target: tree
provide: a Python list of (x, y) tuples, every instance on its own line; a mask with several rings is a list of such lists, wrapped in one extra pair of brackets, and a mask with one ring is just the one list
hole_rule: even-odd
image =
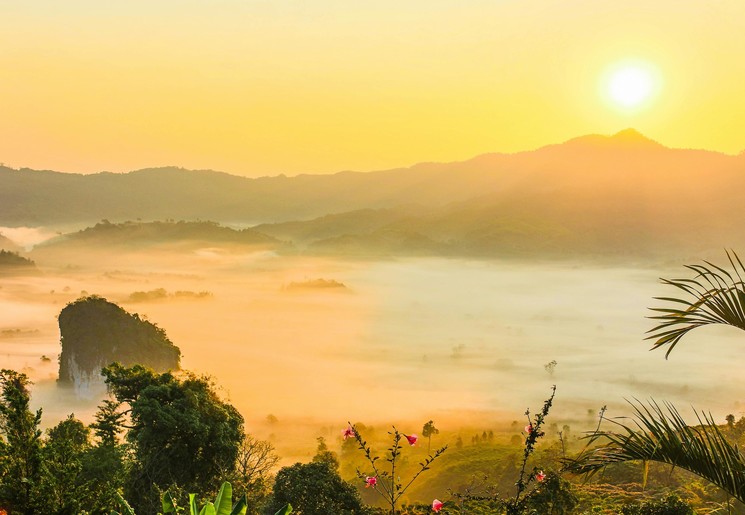
[(273, 499), (268, 508), (266, 514), (273, 514), (284, 505), (291, 503), (293, 508), (293, 513), (298, 513), (302, 515), (360, 515), (368, 513), (355, 487), (340, 478), (336, 464), (326, 460), (319, 460), (305, 464), (297, 463), (289, 467), (282, 468), (277, 474), (274, 485)]
[(270, 495), (272, 469), (280, 462), (273, 445), (267, 441), (257, 439), (250, 435), (245, 435), (240, 447), (233, 471), (224, 471), (221, 477), (228, 480), (234, 487), (234, 491), (246, 493), (247, 501), (247, 515), (252, 515), (260, 513), (258, 506), (263, 505)]
[(89, 507), (87, 501), (92, 497), (88, 488), (88, 482), (83, 472), (86, 452), (91, 448), (89, 440), (90, 430), (80, 421), (72, 415), (47, 431), (47, 438), (43, 445), (42, 453), (40, 480), (34, 493), (35, 503), (41, 513), (77, 514)]
[[(653, 401), (649, 404), (632, 403), (636, 416), (635, 424), (612, 421), (618, 429), (614, 431), (595, 431), (591, 441), (600, 440), (606, 444), (581, 454), (571, 466), (577, 472), (593, 474), (609, 464), (640, 460), (668, 463), (687, 470), (706, 479), (745, 504), (745, 458), (737, 446), (730, 443), (710, 415), (696, 413), (698, 425), (694, 426), (687, 425), (674, 406), (666, 403), (663, 408)], [(724, 324), (745, 330), (745, 285), (741, 274), (745, 275), (745, 267), (735, 253), (726, 252), (733, 273), (708, 262), (702, 265), (690, 265), (686, 267), (697, 275), (692, 279), (662, 279), (663, 283), (677, 288), (685, 293), (684, 298), (668, 297), (655, 298), (673, 305), (653, 309), (658, 325), (651, 330), (648, 339), (653, 339), (653, 349), (667, 347), (666, 358), (683, 337), (696, 328), (711, 324)]]
[(556, 360), (552, 360), (544, 365), (544, 368), (549, 375), (549, 376), (553, 377), (557, 364), (558, 364)]
[(423, 427), (422, 432), (422, 436), (428, 439), (428, 453), (430, 452), (431, 446), (431, 439), (432, 435), (439, 434), (439, 429), (436, 428), (432, 420), (429, 420)]
[(542, 483), (541, 488), (537, 489), (527, 500), (526, 505), (526, 513), (539, 513), (547, 515), (561, 515), (573, 513), (575, 508), (578, 504), (578, 499), (572, 489), (572, 484), (557, 474), (553, 473), (548, 473)]
[(4, 369), (0, 371), (0, 434), (5, 440), (2, 446), (0, 486), (0, 502), (10, 507), (11, 511), (31, 515), (36, 513), (33, 506), (33, 490), (38, 484), (41, 462), (41, 432), (39, 425), (41, 418), (41, 408), (35, 414), (29, 409), (30, 395), (28, 387), (31, 383), (25, 374)]
[(178, 377), (170, 373), (158, 374), (139, 365), (128, 368), (116, 363), (102, 370), (108, 387), (118, 402), (128, 405), (129, 426), (126, 438), (132, 448), (133, 464), (128, 474), (126, 487), (127, 497), (138, 512), (155, 513), (159, 505), (159, 491), (172, 487), (203, 495), (215, 493), (220, 485), (220, 475), (234, 470), (243, 437), (243, 418), (233, 406), (220, 400), (207, 378), (185, 373)]
[(118, 505), (119, 491), (124, 487), (126, 475), (127, 457), (126, 447), (119, 440), (119, 434), (122, 430), (124, 414), (120, 412), (120, 403), (110, 400), (105, 400), (99, 407), (95, 417), (95, 421), (90, 426), (98, 441), (85, 453), (82, 475), (87, 480), (91, 490), (96, 493), (89, 511), (96, 513), (107, 512)]

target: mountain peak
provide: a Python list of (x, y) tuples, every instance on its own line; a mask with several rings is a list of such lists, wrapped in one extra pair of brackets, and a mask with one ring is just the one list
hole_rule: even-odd
[(638, 131), (636, 129), (629, 127), (618, 132), (612, 136), (613, 138), (638, 139), (648, 139)]
[(551, 145), (547, 148), (569, 148), (585, 150), (589, 148), (615, 148), (624, 150), (650, 148), (665, 148), (663, 145), (645, 136), (635, 129), (631, 128), (626, 128), (610, 136), (597, 134), (592, 134), (571, 139), (563, 144), (555, 145)]
[(627, 128), (618, 132), (610, 137), (611, 140), (628, 143), (644, 143), (646, 144), (651, 143), (655, 145), (660, 145), (657, 142), (645, 136), (635, 129), (633, 128)]

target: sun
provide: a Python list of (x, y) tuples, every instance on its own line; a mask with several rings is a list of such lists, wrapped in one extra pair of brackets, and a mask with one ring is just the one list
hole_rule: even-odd
[(632, 111), (647, 106), (657, 94), (661, 86), (659, 75), (655, 67), (648, 63), (640, 62), (623, 62), (611, 67), (605, 74), (602, 87), (603, 95), (610, 104), (622, 110)]
[(653, 82), (651, 76), (643, 70), (639, 68), (623, 68), (612, 75), (609, 84), (609, 93), (612, 99), (620, 105), (630, 107), (638, 105), (648, 99), (653, 90)]

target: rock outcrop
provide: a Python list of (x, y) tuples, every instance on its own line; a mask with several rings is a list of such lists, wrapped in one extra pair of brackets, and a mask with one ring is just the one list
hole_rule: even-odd
[(168, 338), (164, 330), (135, 314), (129, 313), (117, 305), (97, 296), (89, 296), (77, 300), (67, 305), (58, 315), (62, 349), (60, 357), (59, 384), (74, 387), (77, 395), (82, 398), (93, 398), (106, 390), (100, 370), (114, 361), (127, 366), (140, 364), (160, 372), (179, 369), (180, 351)]

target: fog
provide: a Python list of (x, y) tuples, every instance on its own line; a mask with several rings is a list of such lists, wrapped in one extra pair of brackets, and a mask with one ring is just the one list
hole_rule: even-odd
[[(680, 269), (610, 268), (590, 265), (430, 259), (362, 261), (281, 256), (261, 249), (196, 247), (139, 253), (79, 249), (76, 255), (46, 252), (33, 254), (42, 275), (0, 278), (0, 366), (25, 371), (34, 381), (34, 406), (44, 406), (44, 424), (48, 427), (71, 412), (90, 422), (96, 403), (77, 401), (55, 386), (60, 348), (56, 315), (69, 302), (85, 294), (98, 294), (160, 325), (182, 352), (182, 368), (212, 376), (224, 395), (246, 417), (246, 429), (263, 437), (280, 430), (302, 438), (310, 449), (320, 428), (342, 429), (347, 420), (384, 425), (409, 421), (417, 427), (433, 418), (443, 430), (520, 419), (527, 406), (539, 408), (553, 383), (558, 385), (553, 420), (587, 420), (603, 405), (609, 405), (608, 417), (629, 413), (623, 398), (669, 400), (685, 412), (690, 405), (711, 411), (718, 420), (728, 413), (740, 414), (737, 359), (743, 336), (731, 328), (704, 328), (690, 334), (665, 361), (663, 351), (649, 352), (650, 342), (643, 342), (644, 332), (654, 326), (646, 317), (653, 296), (674, 294), (658, 282), (658, 277), (684, 274)], [(345, 287), (325, 288), (319, 279), (343, 283)], [(267, 424), (268, 414), (276, 416), (282, 426)], [(544, 366), (555, 359), (553, 374)], [(164, 290), (152, 296), (131, 294)]]

